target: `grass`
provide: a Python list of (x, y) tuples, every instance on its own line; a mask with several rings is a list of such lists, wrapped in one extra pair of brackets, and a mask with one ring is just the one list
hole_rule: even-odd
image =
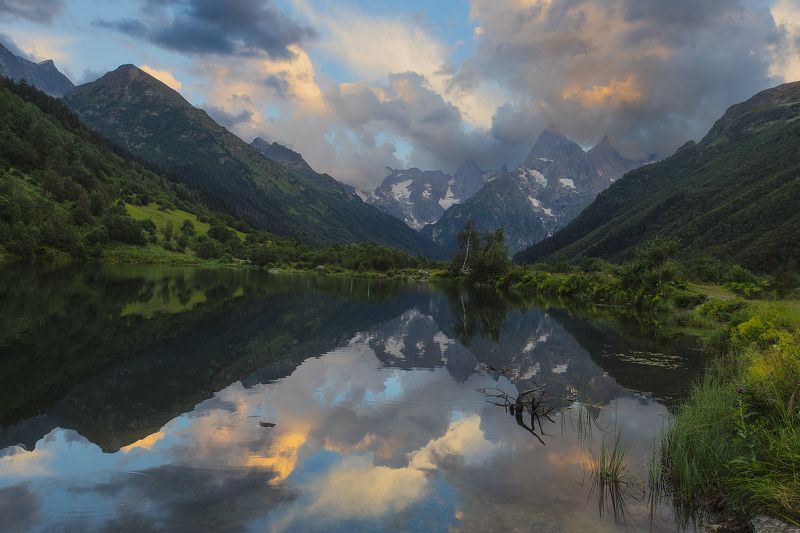
[(191, 265), (207, 264), (209, 261), (201, 259), (189, 252), (175, 252), (166, 250), (160, 246), (151, 243), (144, 246), (133, 245), (116, 242), (112, 242), (103, 250), (103, 261), (109, 263), (146, 264)]
[[(139, 205), (125, 204), (125, 208), (129, 215), (136, 220), (142, 220), (149, 219), (154, 222), (160, 234), (169, 222), (173, 224), (173, 231), (177, 234), (185, 220), (190, 220), (194, 226), (196, 235), (207, 235), (210, 226), (208, 223), (200, 221), (196, 215), (179, 209), (170, 209), (164, 208), (155, 203), (151, 203), (145, 206)], [(242, 240), (245, 240), (245, 234), (233, 228), (229, 228)]]
[(723, 507), (727, 513), (744, 521), (758, 514), (766, 514), (800, 525), (800, 301), (761, 301), (720, 304), (709, 301), (697, 311), (710, 319), (717, 318), (724, 333), (720, 338), (724, 355), (691, 390), (687, 400), (677, 411), (670, 427), (663, 437), (661, 472), (675, 500), (688, 508)]
[(593, 454), (591, 468), (591, 485), (590, 494), (596, 493), (601, 517), (609, 507), (616, 522), (624, 522), (627, 514), (627, 501), (631, 499), (641, 501), (644, 496), (644, 486), (640, 478), (634, 473), (629, 470), (625, 460), (628, 449), (627, 443), (623, 438), (622, 431), (616, 431), (612, 445), (608, 444), (604, 434), (597, 455)]

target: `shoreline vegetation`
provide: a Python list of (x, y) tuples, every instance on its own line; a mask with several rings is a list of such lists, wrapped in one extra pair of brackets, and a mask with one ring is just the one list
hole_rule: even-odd
[(669, 319), (659, 329), (697, 334), (713, 361), (702, 379), (693, 385), (687, 398), (675, 408), (673, 418), (660, 437), (651, 474), (651, 487), (672, 498), (687, 521), (723, 518), (730, 523), (743, 524), (764, 515), (800, 526), (800, 288), (800, 278), (794, 269), (785, 269), (770, 277), (757, 276), (742, 267), (711, 258), (680, 260), (680, 243), (671, 239), (655, 239), (640, 246), (634, 258), (620, 265), (586, 257), (576, 262), (540, 263), (523, 266), (511, 264), (497, 249), (503, 242), (502, 232), (482, 236), (469, 223), (460, 236), (461, 253), (453, 259), (449, 273), (467, 283), (491, 284), (516, 296), (542, 295), (592, 303), (662, 311)]

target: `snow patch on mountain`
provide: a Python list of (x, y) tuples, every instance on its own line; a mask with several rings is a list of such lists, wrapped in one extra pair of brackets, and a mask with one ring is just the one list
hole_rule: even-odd
[(411, 193), (411, 185), (413, 180), (409, 179), (393, 184), (391, 187), (392, 196), (397, 200), (406, 202), (410, 199)]

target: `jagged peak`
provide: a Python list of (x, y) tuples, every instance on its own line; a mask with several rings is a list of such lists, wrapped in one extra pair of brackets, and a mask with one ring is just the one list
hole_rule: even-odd
[(612, 151), (616, 152), (616, 150), (612, 144), (609, 138), (608, 134), (605, 134), (601, 140), (594, 146), (588, 152), (608, 151)]
[(549, 123), (547, 127), (545, 128), (544, 132), (555, 134), (563, 136), (564, 135), (553, 123)]
[(476, 171), (481, 174), (484, 174), (484, 172), (477, 164), (474, 160), (468, 159), (463, 162), (458, 168), (453, 175), (455, 176), (463, 174), (472, 171)]

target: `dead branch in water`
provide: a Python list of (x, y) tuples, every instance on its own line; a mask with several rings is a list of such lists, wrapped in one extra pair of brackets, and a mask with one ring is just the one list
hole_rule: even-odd
[[(518, 424), (532, 434), (544, 445), (545, 443), (541, 437), (545, 435), (542, 424), (542, 418), (545, 418), (552, 423), (556, 422), (550, 416), (554, 407), (545, 405), (546, 393), (544, 386), (538, 386), (521, 392), (515, 398), (502, 389), (496, 388), (481, 388), (477, 390), (485, 395), (488, 403), (505, 408), (516, 420)], [(530, 423), (524, 417), (527, 413)], [(538, 423), (538, 434), (536, 427)]]

